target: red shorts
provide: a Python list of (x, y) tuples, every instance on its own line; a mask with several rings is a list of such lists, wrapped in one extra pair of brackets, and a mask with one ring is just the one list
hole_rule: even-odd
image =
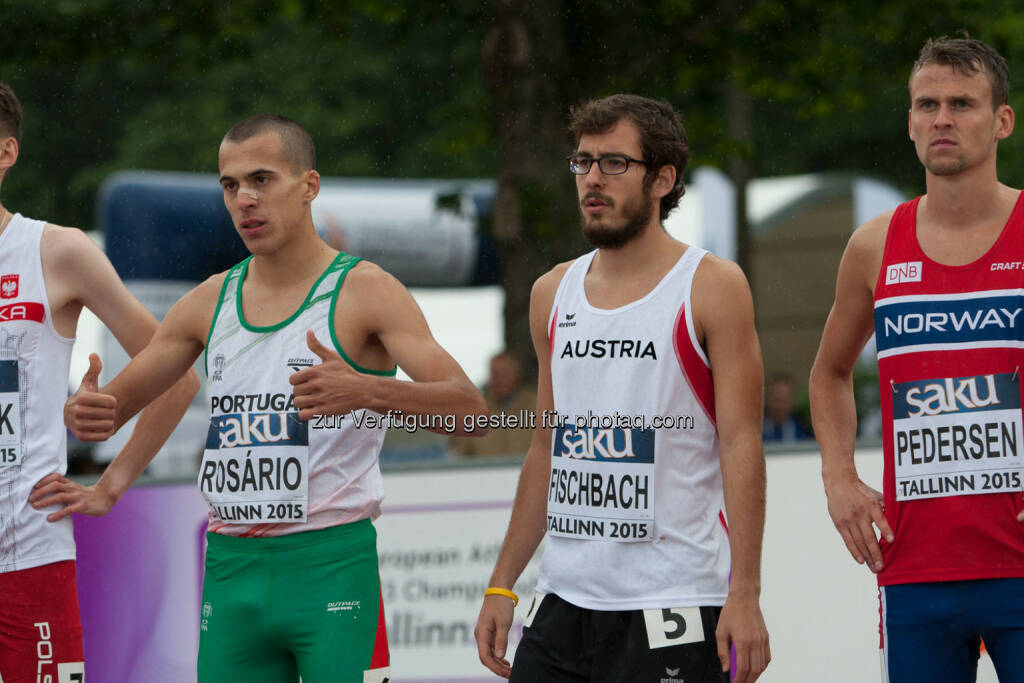
[(0, 683), (84, 683), (82, 631), (77, 594), (74, 561), (64, 561), (19, 571), (0, 573)]

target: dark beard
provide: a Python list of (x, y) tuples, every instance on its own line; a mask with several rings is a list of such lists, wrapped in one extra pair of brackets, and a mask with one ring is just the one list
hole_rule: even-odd
[(620, 249), (641, 234), (648, 224), (655, 209), (649, 200), (649, 195), (645, 192), (638, 206), (634, 208), (628, 205), (623, 208), (627, 219), (625, 225), (617, 229), (602, 225), (588, 224), (587, 217), (581, 213), (581, 227), (584, 238), (594, 247), (601, 249)]

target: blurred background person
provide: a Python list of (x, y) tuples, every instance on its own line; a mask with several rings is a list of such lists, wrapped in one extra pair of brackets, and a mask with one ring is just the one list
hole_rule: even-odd
[(811, 434), (796, 409), (797, 401), (797, 386), (792, 376), (786, 373), (777, 373), (770, 376), (766, 387), (765, 406), (765, 414), (763, 426), (763, 441), (768, 442), (780, 442), (793, 441), (811, 438)]
[[(484, 395), (492, 415), (503, 413), (507, 415), (526, 416), (532, 413), (536, 406), (536, 389), (522, 385), (520, 363), (512, 353), (506, 350), (495, 355), (490, 360), (488, 381), (484, 388)], [(476, 438), (456, 437), (452, 438), (452, 447), (458, 454), (466, 456), (521, 455), (528, 449), (532, 436), (532, 429), (520, 418), (520, 428), (491, 428), (484, 436)]]

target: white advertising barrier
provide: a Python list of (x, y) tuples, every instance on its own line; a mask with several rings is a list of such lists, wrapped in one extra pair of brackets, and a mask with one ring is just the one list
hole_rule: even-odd
[[(519, 473), (518, 465), (385, 472), (384, 515), (376, 522), (394, 683), (481, 683), (499, 680), (480, 665), (472, 634), (481, 600), (508, 522)], [(199, 633), (204, 504), (193, 481), (171, 485), (134, 487), (106, 518), (76, 517), (79, 581), (88, 669), (93, 680), (195, 683), (195, 649)], [(762, 577), (762, 607), (771, 638), (773, 661), (760, 680), (765, 683), (862, 683), (880, 680), (877, 588), (872, 573), (852, 560), (828, 515), (816, 451), (768, 456), (768, 505)], [(512, 644), (517, 643), (536, 581), (537, 556), (514, 588), (521, 598), (512, 632)], [(881, 479), (881, 455), (878, 449), (859, 450), (856, 460), (862, 479), (878, 489)], [(988, 657), (981, 658), (978, 683), (993, 683), (997, 680)]]
[[(502, 680), (488, 672), (479, 661), (473, 633), (482, 598), (508, 524), (519, 471), (516, 467), (385, 473), (386, 496), (382, 515), (376, 522), (382, 581), (392, 659), (391, 669), (396, 682), (456, 681), (463, 683)], [(519, 639), (537, 579), (538, 552), (514, 588), (520, 599), (511, 633), (510, 655)]]

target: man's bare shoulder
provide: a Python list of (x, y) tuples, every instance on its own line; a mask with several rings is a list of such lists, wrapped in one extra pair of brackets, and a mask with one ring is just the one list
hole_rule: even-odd
[(554, 300), (555, 294), (566, 272), (571, 266), (574, 261), (566, 261), (558, 264), (535, 281), (532, 289), (531, 298), (535, 300), (544, 299), (550, 302)]
[(227, 275), (231, 271), (225, 271), (212, 275), (181, 297), (175, 307), (183, 307), (189, 315), (197, 316), (203, 319), (208, 317), (212, 320), (214, 314), (220, 304), (222, 292)]
[(364, 260), (359, 260), (346, 275), (341, 285), (341, 294), (339, 298), (339, 305), (346, 305), (371, 300), (365, 297), (370, 297), (375, 301), (379, 303), (383, 297), (408, 295), (408, 290), (395, 276), (375, 263)]
[(43, 230), (40, 244), (41, 256), (45, 262), (51, 263), (58, 268), (78, 262), (82, 258), (98, 257), (103, 256), (103, 252), (87, 233), (75, 227), (68, 227), (47, 223)]
[(721, 258), (709, 252), (703, 256), (697, 268), (694, 278), (694, 296), (718, 296), (730, 292), (734, 292), (738, 289), (749, 292), (749, 286), (745, 275), (739, 265), (732, 261)]
[(855, 255), (876, 255), (880, 257), (884, 248), (888, 230), (894, 211), (888, 211), (869, 220), (855, 229), (849, 241), (847, 249)]

